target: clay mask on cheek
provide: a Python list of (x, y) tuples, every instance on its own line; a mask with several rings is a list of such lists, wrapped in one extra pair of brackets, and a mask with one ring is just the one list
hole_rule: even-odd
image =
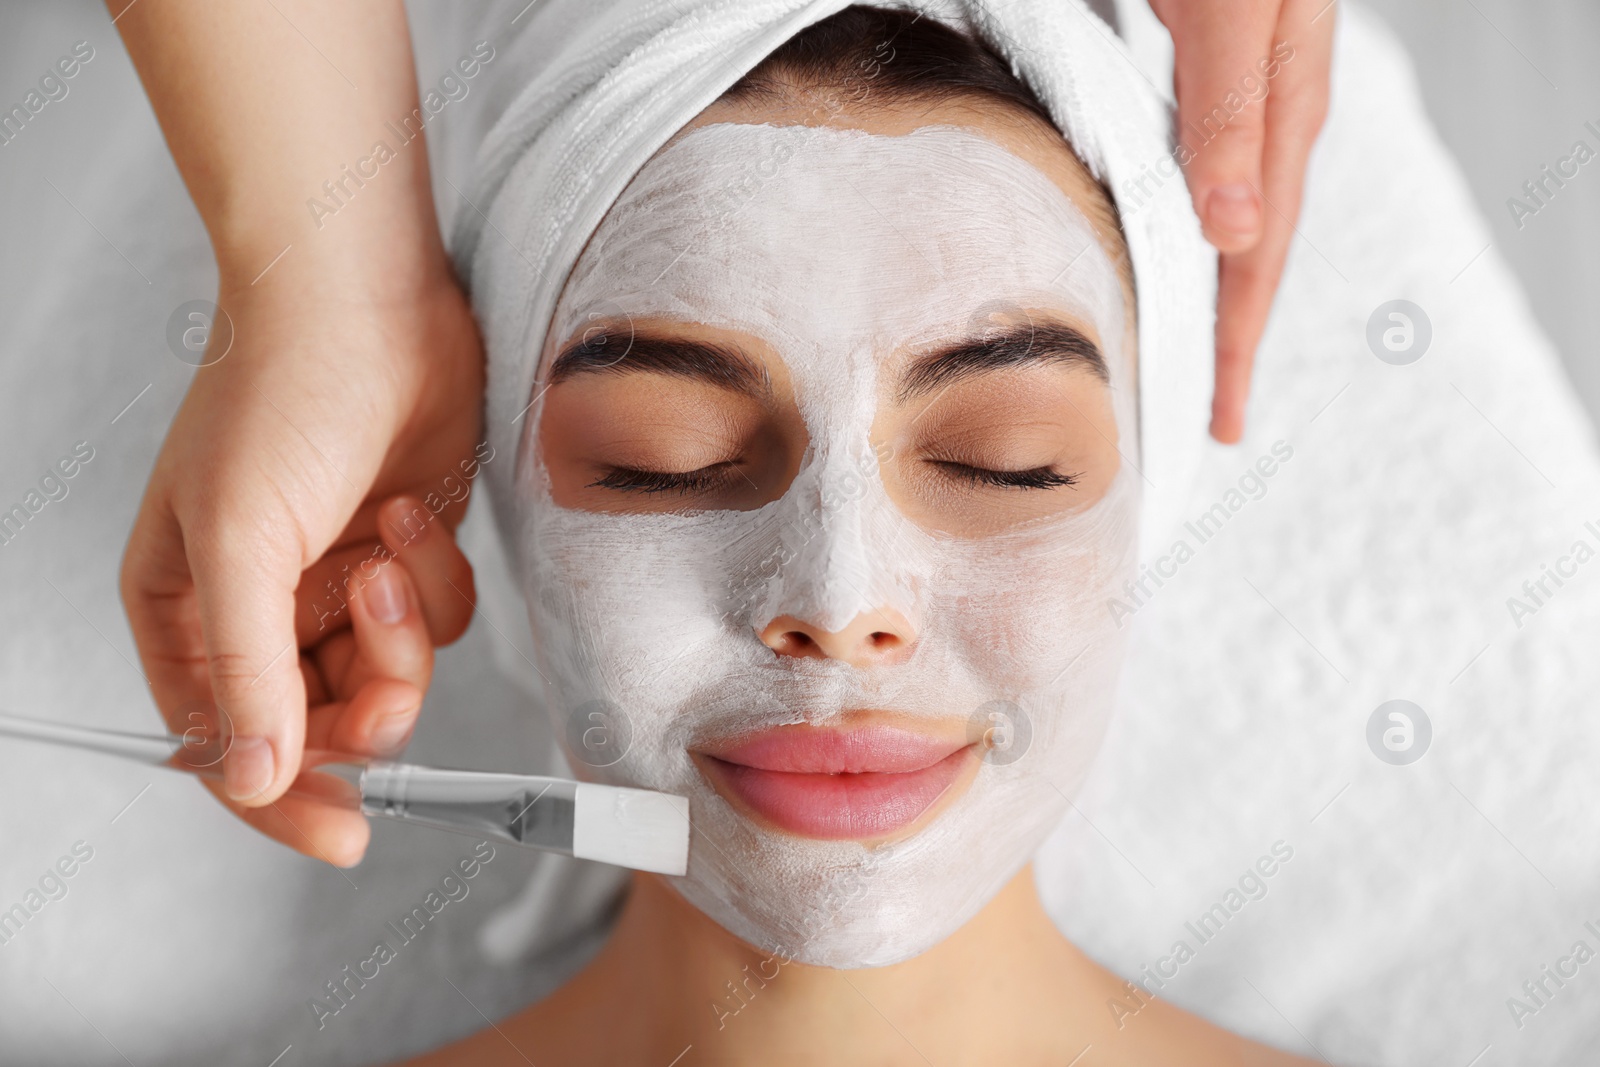
[[(752, 945), (806, 962), (839, 967), (881, 966), (919, 954), (960, 928), (1031, 856), (1077, 791), (1106, 726), (1123, 643), (1105, 602), (1132, 572), (1139, 499), (1132, 371), (1118, 276), (1079, 209), (1040, 171), (973, 131), (930, 126), (899, 137), (820, 127), (725, 124), (696, 129), (657, 154), (616, 202), (571, 273), (551, 325), (547, 354), (596, 319), (680, 320), (741, 331), (764, 340), (786, 366), (809, 441), (798, 472), (781, 497), (755, 510), (643, 515), (579, 511), (554, 504), (537, 445), (541, 403), (532, 406), (519, 468), (517, 509), (529, 613), (559, 732), (580, 775), (690, 796), (694, 828), (688, 874), (673, 884), (694, 905)], [(1047, 308), (1093, 325), (1107, 363), (1122, 464), (1101, 499), (1086, 508), (982, 538), (956, 539), (919, 528), (891, 501), (869, 439), (890, 354), (974, 333), (998, 310)], [(688, 750), (709, 741), (801, 721), (823, 726), (859, 708), (972, 724), (972, 738), (998, 727), (1000, 738), (963, 790), (913, 835), (877, 845), (794, 836), (762, 826), (727, 803), (696, 769)], [(787, 615), (831, 631), (881, 607), (917, 621), (910, 657), (891, 666), (859, 668), (831, 659), (777, 657), (757, 636), (772, 619)], [(582, 749), (590, 724), (604, 724), (609, 744)]]

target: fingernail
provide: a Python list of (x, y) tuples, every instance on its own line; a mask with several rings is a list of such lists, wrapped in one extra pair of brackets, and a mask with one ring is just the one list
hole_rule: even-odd
[(1255, 191), (1247, 182), (1237, 182), (1220, 186), (1212, 190), (1207, 203), (1207, 223), (1213, 230), (1237, 237), (1254, 236), (1261, 224), (1261, 211), (1259, 199)]
[(416, 709), (411, 709), (405, 712), (386, 715), (373, 727), (369, 739), (369, 744), (374, 754), (383, 755), (392, 755), (403, 749), (411, 734), (414, 726)]
[(379, 566), (378, 575), (362, 589), (364, 601), (370, 613), (377, 621), (387, 624), (398, 623), (406, 614), (406, 598), (397, 576), (389, 573), (388, 564)]
[(271, 745), (265, 738), (235, 736), (223, 762), (223, 784), (225, 793), (234, 801), (246, 801), (259, 795), (269, 787), (275, 774), (274, 757)]

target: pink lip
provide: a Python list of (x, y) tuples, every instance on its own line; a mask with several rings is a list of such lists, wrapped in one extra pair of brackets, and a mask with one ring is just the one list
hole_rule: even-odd
[(780, 727), (701, 751), (700, 765), (721, 793), (779, 829), (802, 836), (823, 839), (871, 839), (889, 835), (916, 821), (956, 784), (973, 759), (973, 746), (965, 739), (943, 739), (892, 726), (875, 724), (848, 729), (822, 728), (800, 725)]

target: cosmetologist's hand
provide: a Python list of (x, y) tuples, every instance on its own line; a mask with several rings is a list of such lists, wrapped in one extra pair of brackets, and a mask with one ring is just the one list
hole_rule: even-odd
[(301, 851), (346, 866), (359, 860), (368, 838), (364, 820), (281, 794), (295, 776), (305, 746), (392, 757), (409, 739), (431, 674), (433, 647), (454, 641), (470, 623), (474, 593), (471, 570), (452, 537), (484, 451), (474, 452), (483, 382), (476, 333), (462, 296), (446, 277), (436, 292), (391, 302), (305, 293), (287, 271), (282, 287), (222, 293), (221, 305), (233, 319), (235, 343), (225, 358), (198, 371), (156, 463), (125, 557), (121, 589), (156, 702), (175, 729), (182, 731), (189, 710), (216, 702), (234, 733), (215, 792), (252, 826)]
[(1211, 432), (1218, 441), (1235, 444), (1242, 435), (1254, 357), (1276, 292), (1299, 212), (1308, 158), (1328, 109), (1335, 0), (1151, 0), (1151, 7), (1173, 36), (1181, 148), (1179, 158), (1207, 238), (1221, 253), (1216, 341), (1216, 373)]
[[(312, 0), (217, 5), (213, 0), (107, 1), (210, 238), (219, 269), (218, 303), (232, 328), (210, 329), (210, 344), (155, 465), (124, 559), (121, 592), (155, 701), (174, 731), (189, 729), (191, 711), (218, 706), (233, 735), (213, 791), (248, 823), (298, 850), (345, 866), (360, 860), (369, 831), (359, 815), (281, 795), (296, 777), (306, 745), (392, 756), (408, 739), (431, 674), (433, 648), (461, 635), (473, 612), (472, 572), (453, 541), (473, 474), (493, 457), (478, 449), (484, 376), (480, 338), (439, 237), (424, 139), (395, 140), (390, 124), (417, 112), (418, 90), (402, 0), (331, 6)], [(377, 141), (394, 141), (375, 167)]]

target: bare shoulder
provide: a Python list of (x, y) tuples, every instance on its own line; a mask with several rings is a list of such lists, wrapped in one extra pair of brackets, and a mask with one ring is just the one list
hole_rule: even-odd
[(1167, 1067), (1177, 1063), (1189, 1067), (1311, 1067), (1322, 1062), (1257, 1042), (1229, 1031), (1165, 1001), (1145, 996), (1138, 1010), (1120, 1017), (1120, 1028), (1107, 1035), (1102, 1045), (1087, 1052), (1077, 1067)]

